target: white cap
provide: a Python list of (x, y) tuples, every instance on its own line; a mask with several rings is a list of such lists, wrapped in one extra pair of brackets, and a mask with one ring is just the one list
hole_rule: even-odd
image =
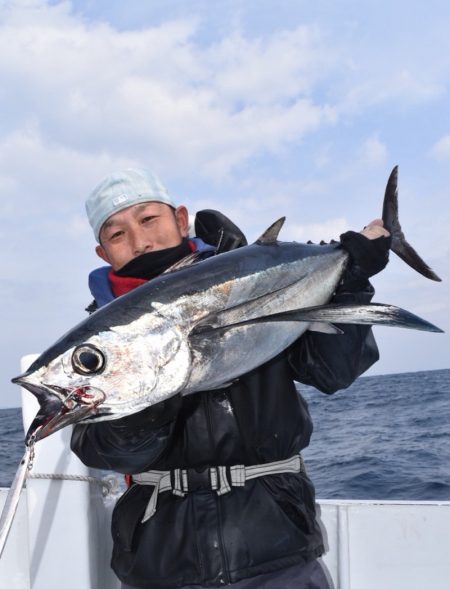
[(175, 208), (175, 204), (169, 196), (168, 191), (155, 174), (149, 170), (128, 168), (126, 170), (114, 173), (103, 179), (90, 194), (86, 201), (86, 210), (89, 221), (97, 241), (100, 242), (99, 236), (102, 226), (111, 215), (132, 205), (143, 202), (160, 202)]

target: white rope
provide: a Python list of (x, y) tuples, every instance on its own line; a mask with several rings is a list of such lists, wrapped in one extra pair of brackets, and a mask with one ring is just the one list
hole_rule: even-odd
[(102, 487), (102, 493), (104, 497), (117, 490), (119, 485), (117, 479), (113, 476), (101, 479), (95, 477), (79, 475), (61, 474), (33, 473), (29, 473), (27, 478), (30, 479), (62, 480), (85, 482), (98, 485)]

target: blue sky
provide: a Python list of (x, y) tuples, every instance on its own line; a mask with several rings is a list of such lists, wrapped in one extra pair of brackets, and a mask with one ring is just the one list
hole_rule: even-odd
[(2, 274), (0, 291), (3, 322), (1, 366), (3, 407), (19, 405), (19, 391), (8, 381), (19, 372), (19, 358), (25, 353), (42, 351), (84, 316), (84, 308), (91, 300), (86, 283), (87, 274), (97, 263), (92, 235), (84, 215), (84, 197), (105, 174), (132, 164), (155, 169), (175, 199), (194, 211), (207, 207), (220, 209), (242, 227), (251, 241), (281, 214), (288, 218), (281, 238), (303, 240), (336, 239), (345, 229), (359, 229), (380, 214), (385, 183), (392, 166), (399, 164), (400, 217), (408, 239), (444, 280), (440, 284), (428, 282), (393, 256), (388, 268), (373, 280), (377, 301), (394, 303), (426, 318), (448, 332), (440, 335), (388, 328), (374, 329), (382, 356), (370, 375), (449, 367), (450, 187), (450, 5), (444, 0), (422, 3), (399, 0), (368, 2), (322, 0), (134, 1), (45, 2), (41, 0), (0, 1), (0, 202)]

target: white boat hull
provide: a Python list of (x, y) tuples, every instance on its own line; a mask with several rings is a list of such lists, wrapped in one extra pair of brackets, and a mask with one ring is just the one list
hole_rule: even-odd
[[(319, 500), (320, 522), (325, 531), (327, 550), (323, 562), (335, 589), (422, 589), (426, 587), (441, 589), (449, 586), (450, 572), (449, 544), (450, 530), (450, 502), (423, 502), (341, 501)], [(109, 551), (104, 549), (110, 545), (109, 532), (111, 505), (96, 508), (96, 515), (90, 514), (92, 535), (98, 543), (97, 548), (84, 538), (78, 536), (76, 530), (61, 531), (61, 526), (55, 520), (45, 523), (39, 546), (29, 545), (30, 539), (26, 490), (23, 490), (17, 514), (0, 563), (0, 587), (11, 589), (81, 589), (121, 589), (109, 566)], [(0, 489), (0, 510), (6, 498), (7, 489)], [(33, 553), (38, 560), (32, 567)], [(55, 482), (56, 486), (67, 483)], [(41, 573), (46, 571), (46, 579)]]

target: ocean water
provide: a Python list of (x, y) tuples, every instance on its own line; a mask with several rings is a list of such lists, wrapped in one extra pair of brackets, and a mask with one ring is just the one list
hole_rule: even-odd
[(303, 387), (302, 392), (308, 403), (314, 422), (314, 430), (309, 448), (304, 453), (308, 472), (315, 484), (318, 498), (376, 499), (401, 500), (450, 500), (450, 370), (429, 371), (359, 378), (352, 386), (331, 396), (324, 395), (313, 389)]
[[(310, 446), (304, 453), (307, 470), (315, 484), (318, 498), (422, 500), (450, 500), (450, 369), (379, 376), (361, 377), (348, 389), (329, 396), (309, 387), (300, 386), (300, 390), (307, 401), (315, 424)], [(9, 487), (23, 452), (23, 433), (19, 408), (0, 410), (0, 486)]]

